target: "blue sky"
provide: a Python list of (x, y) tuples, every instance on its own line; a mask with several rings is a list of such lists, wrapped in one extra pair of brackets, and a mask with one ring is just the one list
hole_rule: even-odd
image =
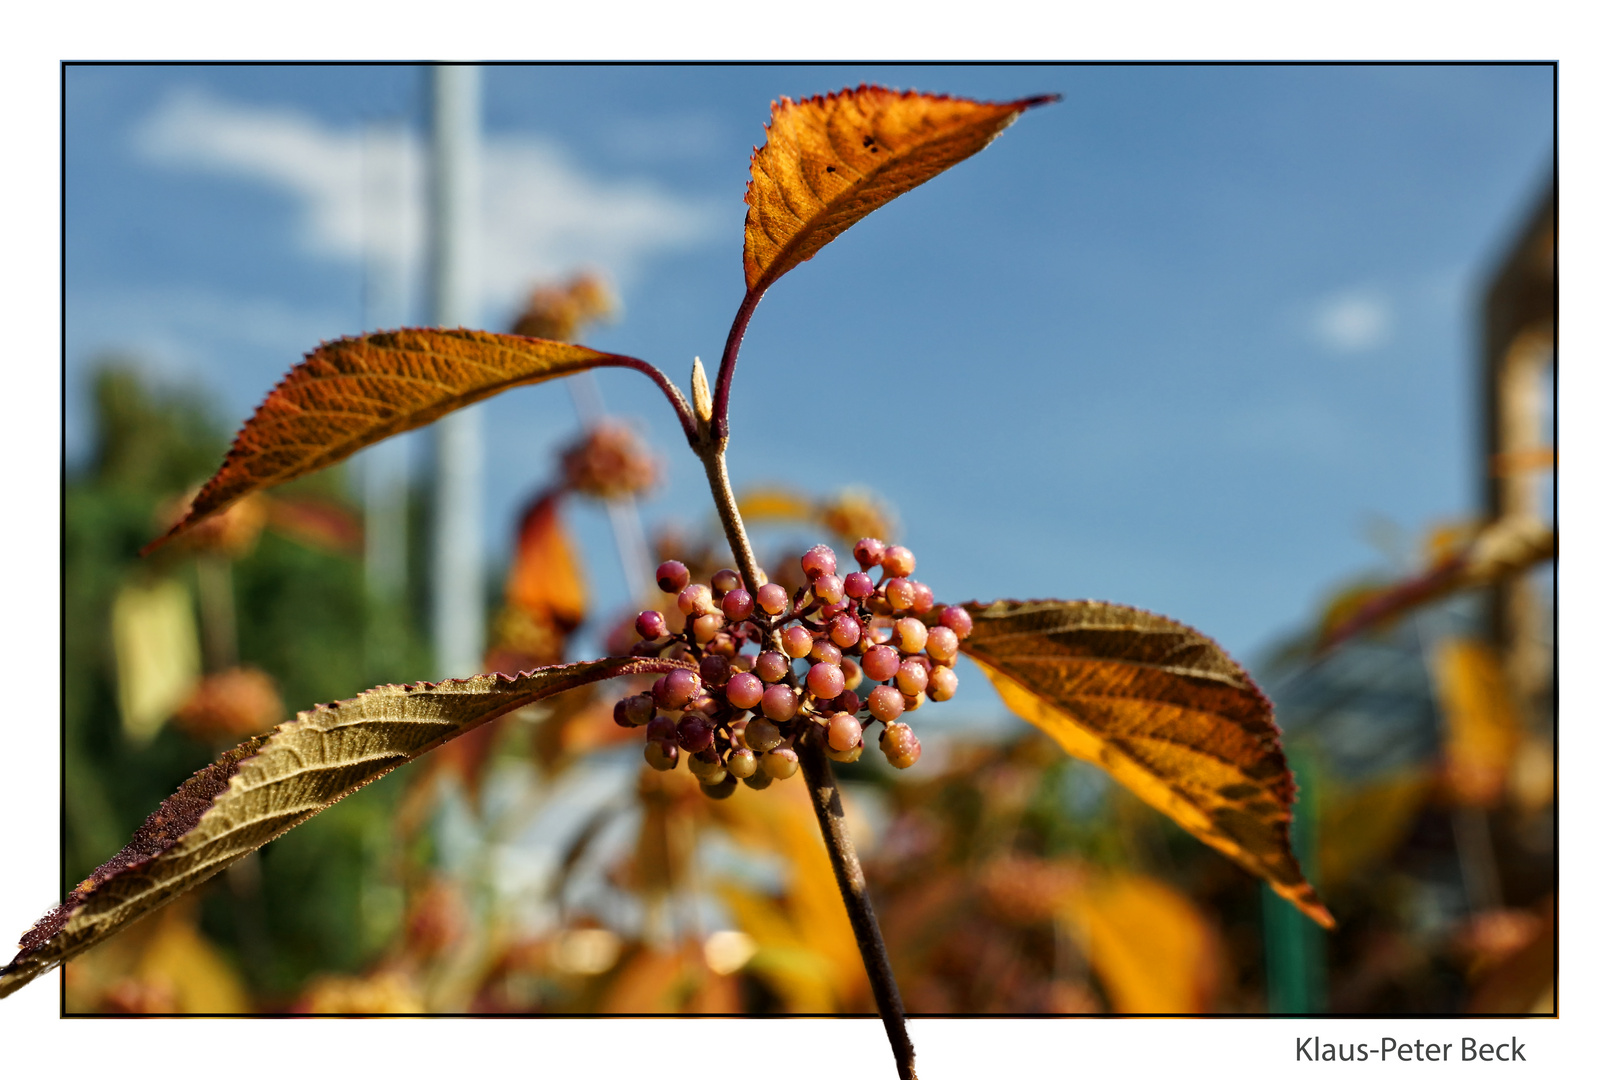
[[(739, 487), (772, 479), (822, 494), (853, 483), (874, 489), (898, 510), (922, 576), (942, 598), (1093, 597), (1149, 607), (1204, 629), (1246, 661), (1303, 619), (1332, 584), (1384, 559), (1366, 538), (1370, 521), (1386, 518), (1409, 532), (1473, 509), (1475, 319), (1483, 275), (1551, 175), (1554, 84), (1550, 67), (552, 66), (485, 69), (485, 326), (504, 329), (528, 284), (593, 263), (616, 281), (625, 312), (590, 343), (648, 358), (683, 383), (693, 354), (713, 367), (743, 287), (739, 248), (749, 148), (761, 142), (770, 100), (869, 82), (993, 99), (1060, 91), (1066, 100), (1028, 114), (983, 153), (871, 216), (771, 289), (749, 331), (735, 390), (731, 465)], [(159, 377), (203, 386), (233, 421), (244, 418), (285, 369), (320, 340), (363, 329), (362, 152), (369, 123), (373, 162), (398, 160), (396, 201), (417, 183), (424, 78), (412, 67), (144, 67), (71, 67), (67, 77), (67, 439), (70, 462), (86, 448), (84, 373), (107, 350), (135, 355)], [(575, 424), (567, 391), (548, 385), (514, 392), (485, 406), (489, 544), (504, 549), (516, 509)], [(626, 372), (600, 377), (610, 410), (639, 417), (670, 467), (646, 520), (699, 521), (707, 501), (701, 472), (652, 386)], [(624, 597), (604, 520), (587, 511), (574, 515), (603, 602)], [(371, 309), (384, 322), (423, 320), (420, 288)], [(391, 250), (408, 262), (420, 251), (413, 225), (388, 219)], [(816, 405), (831, 393), (848, 406), (831, 414)]]

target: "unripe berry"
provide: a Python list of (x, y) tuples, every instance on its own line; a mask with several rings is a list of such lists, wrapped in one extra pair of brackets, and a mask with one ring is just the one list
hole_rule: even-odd
[(693, 621), (692, 631), (694, 639), (700, 644), (706, 644), (715, 640), (723, 624), (723, 616), (716, 614), (706, 614), (700, 616)]
[(725, 766), (716, 753), (712, 750), (705, 750), (700, 752), (692, 753), (688, 756), (688, 765), (691, 772), (698, 777), (700, 783), (709, 784), (717, 782), (726, 776)]
[(945, 701), (954, 696), (958, 685), (958, 678), (954, 671), (945, 667), (935, 667), (930, 673), (928, 681), (927, 692), (930, 699), (936, 701)]
[(757, 760), (754, 752), (746, 748), (741, 748), (733, 751), (727, 762), (727, 769), (730, 774), (740, 779), (745, 779), (753, 775), (757, 769)]
[(789, 657), (796, 659), (805, 657), (809, 655), (815, 642), (814, 638), (804, 626), (794, 625), (783, 631), (784, 649)]
[(775, 780), (785, 780), (793, 776), (798, 770), (799, 765), (797, 752), (787, 746), (780, 746), (763, 755), (761, 759), (762, 770)]
[(663, 614), (657, 611), (649, 610), (640, 613), (635, 620), (635, 627), (638, 634), (645, 640), (651, 640), (665, 636), (667, 630)]
[(875, 681), (884, 682), (895, 676), (900, 666), (900, 657), (895, 649), (887, 645), (874, 645), (862, 656), (861, 665), (866, 674)]
[(690, 578), (688, 569), (682, 562), (671, 560), (659, 565), (654, 573), (660, 589), (667, 593), (678, 593), (688, 585)]
[(928, 668), (916, 660), (907, 660), (899, 665), (895, 677), (896, 687), (905, 695), (917, 695), (922, 693), (926, 687), (929, 674)]
[(884, 597), (894, 612), (909, 610), (914, 604), (914, 590), (910, 581), (903, 578), (893, 578), (886, 583), (884, 589)]
[(676, 744), (672, 741), (659, 740), (648, 743), (644, 750), (644, 758), (649, 766), (660, 771), (667, 771), (673, 769), (678, 765), (679, 753)]
[(885, 685), (874, 688), (868, 697), (866, 707), (873, 717), (886, 723), (895, 719), (904, 712), (904, 702), (902, 693), (894, 687)]
[(796, 692), (787, 685), (777, 684), (766, 688), (761, 704), (761, 712), (772, 721), (784, 723), (792, 719), (797, 713), (799, 702)]
[(647, 724), (655, 716), (655, 706), (650, 694), (642, 693), (623, 699), (629, 726), (638, 727)]
[(721, 603), (722, 612), (730, 622), (740, 622), (746, 619), (753, 613), (754, 605), (754, 599), (744, 588), (736, 588), (725, 593)]
[(859, 721), (848, 713), (839, 713), (828, 720), (825, 733), (828, 749), (839, 752), (846, 752), (852, 749), (861, 741), (862, 727)]
[(921, 613), (930, 611), (934, 605), (934, 594), (930, 587), (920, 582), (912, 581), (913, 595), (911, 606), (912, 610)]
[(971, 615), (962, 607), (958, 605), (951, 605), (942, 610), (938, 618), (939, 625), (950, 628), (957, 636), (959, 641), (967, 639), (973, 630), (973, 621)]
[(815, 579), (812, 587), (815, 594), (823, 603), (837, 605), (844, 599), (844, 586), (842, 580), (832, 573), (827, 573)]
[(701, 685), (697, 674), (683, 669), (671, 672), (660, 678), (653, 688), (653, 692), (656, 703), (660, 708), (672, 710), (682, 709), (695, 699), (701, 691)]
[(741, 672), (731, 677), (726, 686), (726, 699), (735, 707), (741, 709), (750, 709), (759, 704), (763, 697), (764, 685), (760, 679), (751, 673)]
[(787, 610), (789, 599), (788, 593), (781, 585), (770, 583), (761, 587), (758, 596), (758, 604), (761, 610), (772, 616), (780, 615)]
[(677, 596), (677, 606), (683, 615), (703, 614), (713, 609), (712, 591), (702, 584), (691, 584), (681, 589)]
[(851, 691), (861, 683), (863, 675), (862, 670), (858, 662), (853, 657), (843, 657), (840, 662), (840, 669), (843, 676), (845, 688)]
[(909, 712), (914, 711), (920, 707), (922, 700), (922, 695), (904, 695), (905, 711)]
[(722, 596), (742, 586), (742, 580), (740, 576), (735, 570), (727, 569), (722, 569), (715, 574), (710, 581), (714, 596)]
[(813, 582), (821, 576), (835, 574), (837, 567), (836, 555), (831, 548), (825, 545), (816, 545), (810, 549), (801, 557), (800, 565), (808, 580)]
[(828, 629), (829, 639), (841, 649), (853, 648), (860, 639), (863, 628), (859, 620), (846, 614), (835, 617), (831, 622)]
[(780, 652), (772, 650), (761, 653), (753, 663), (753, 672), (765, 683), (779, 683), (792, 667), (787, 656)]
[(706, 655), (699, 662), (699, 672), (702, 682), (708, 686), (717, 687), (724, 684), (730, 677), (732, 673), (730, 660), (726, 656), (716, 655)]
[(743, 784), (755, 790), (765, 790), (772, 782), (772, 777), (762, 768), (743, 780)]
[(674, 742), (677, 737), (677, 724), (674, 718), (664, 715), (655, 715), (647, 725), (646, 733), (648, 742)]
[(842, 658), (842, 653), (837, 646), (828, 640), (820, 639), (813, 644), (809, 652), (809, 656), (812, 661), (819, 663), (838, 664)]
[(926, 647), (928, 655), (937, 662), (955, 657), (959, 644), (956, 633), (947, 626), (936, 626), (928, 630)]
[(909, 549), (899, 545), (892, 545), (886, 549), (882, 558), (883, 569), (891, 576), (900, 577), (906, 576), (914, 571), (916, 564), (915, 556)]
[(699, 789), (704, 795), (717, 800), (728, 798), (734, 793), (738, 785), (738, 781), (735, 777), (728, 774), (722, 774), (719, 779), (711, 783), (705, 783)]
[(755, 717), (749, 721), (744, 730), (744, 743), (755, 751), (763, 753), (771, 750), (780, 745), (783, 741), (777, 726), (769, 720), (761, 717)]
[(905, 617), (897, 620), (889, 643), (903, 654), (911, 655), (922, 653), (926, 647), (928, 638), (928, 628), (916, 618)]
[(847, 596), (857, 599), (864, 599), (871, 596), (875, 591), (875, 587), (870, 577), (863, 572), (853, 572), (844, 578), (844, 591)]
[(864, 748), (864, 739), (858, 741), (856, 745), (847, 751), (828, 750), (827, 755), (831, 760), (843, 763), (853, 763), (858, 761)]
[(875, 538), (864, 538), (857, 542), (853, 551), (854, 557), (864, 570), (881, 563), (886, 546), (883, 541)]
[(897, 768), (908, 768), (920, 758), (921, 744), (908, 724), (894, 723), (887, 726), (880, 739), (880, 746), (891, 765)]
[(833, 698), (845, 689), (845, 678), (840, 666), (832, 663), (822, 662), (812, 666), (806, 678), (806, 685), (817, 698), (828, 699)]

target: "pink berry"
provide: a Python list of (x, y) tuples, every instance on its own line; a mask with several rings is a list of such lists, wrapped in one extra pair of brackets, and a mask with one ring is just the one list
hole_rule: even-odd
[(839, 713), (830, 719), (826, 728), (826, 737), (828, 748), (841, 752), (849, 752), (861, 741), (862, 729), (860, 722), (848, 713)]
[(929, 674), (927, 689), (927, 693), (930, 699), (936, 701), (945, 701), (954, 696), (958, 686), (958, 678), (954, 671), (945, 667), (935, 667)]
[(778, 684), (766, 688), (762, 697), (761, 710), (766, 717), (778, 723), (785, 723), (791, 720), (797, 713), (799, 702), (796, 692), (789, 686)]
[(853, 690), (848, 688), (849, 684), (846, 679), (846, 689), (831, 701), (832, 711), (839, 711), (853, 713), (858, 711), (861, 706), (861, 699)]
[(816, 545), (810, 549), (801, 557), (800, 565), (808, 580), (813, 582), (821, 576), (835, 574), (837, 567), (836, 555), (831, 548), (825, 545)]
[(682, 614), (689, 616), (709, 612), (713, 608), (712, 592), (708, 587), (700, 584), (690, 584), (681, 589), (677, 596), (677, 605)]
[(699, 673), (701, 681), (707, 686), (716, 687), (723, 685), (730, 677), (732, 673), (730, 660), (726, 657), (721, 655), (711, 654), (703, 657), (699, 662)]
[(644, 752), (644, 758), (651, 767), (660, 771), (667, 771), (675, 768), (679, 760), (679, 753), (678, 748), (674, 742), (661, 740), (647, 743)]
[(902, 723), (892, 723), (887, 726), (880, 739), (880, 747), (891, 764), (897, 768), (908, 768), (919, 759), (921, 748), (919, 741), (909, 725)]
[(842, 580), (832, 573), (828, 573), (816, 578), (813, 584), (813, 590), (818, 599), (827, 604), (839, 604), (844, 598), (844, 586)]
[(651, 640), (665, 636), (667, 630), (662, 612), (650, 610), (640, 612), (635, 621), (635, 627), (638, 633), (643, 639)]
[(908, 660), (900, 663), (895, 676), (896, 685), (903, 695), (915, 696), (922, 693), (927, 686), (930, 671), (918, 660)]
[(742, 622), (752, 614), (754, 607), (754, 599), (744, 588), (736, 588), (725, 593), (721, 603), (722, 612), (732, 622)]
[(913, 606), (914, 598), (914, 588), (909, 580), (902, 578), (895, 578), (888, 581), (884, 588), (884, 596), (893, 611), (897, 612), (907, 610)]
[(908, 548), (898, 545), (893, 545), (886, 549), (882, 558), (883, 569), (891, 576), (903, 577), (908, 575), (914, 571), (916, 564), (915, 556)]
[(864, 569), (868, 569), (878, 564), (882, 561), (886, 546), (883, 541), (875, 538), (865, 538), (858, 541), (854, 548), (853, 554), (860, 566)]
[(956, 633), (947, 626), (935, 626), (927, 631), (926, 648), (929, 657), (937, 661), (943, 661), (955, 657), (959, 644)]
[(781, 585), (770, 583), (761, 587), (758, 596), (758, 604), (761, 610), (772, 616), (780, 615), (787, 610), (789, 599), (788, 593)]
[(704, 614), (693, 620), (692, 631), (694, 639), (700, 644), (706, 644), (715, 640), (724, 622), (723, 616), (716, 614)]
[(809, 656), (812, 661), (817, 663), (838, 664), (842, 659), (842, 652), (831, 642), (823, 638), (814, 642), (809, 652)]
[(696, 673), (684, 669), (668, 673), (655, 683), (654, 692), (656, 703), (661, 708), (672, 710), (682, 709), (699, 695), (701, 689), (701, 684)]
[(712, 721), (701, 713), (689, 712), (682, 717), (676, 728), (677, 740), (682, 748), (694, 753), (704, 751), (712, 747), (714, 740), (714, 729)]
[(742, 579), (736, 571), (731, 569), (722, 569), (715, 574), (710, 581), (713, 593), (718, 596), (723, 596), (727, 593), (742, 586)]
[(890, 644), (898, 649), (902, 654), (913, 655), (923, 652), (926, 647), (928, 638), (928, 628), (916, 618), (904, 617), (896, 621)]
[(674, 719), (665, 715), (656, 715), (648, 722), (646, 731), (648, 742), (675, 742), (677, 735), (677, 725)]
[(938, 617), (939, 625), (947, 627), (955, 633), (959, 641), (967, 639), (972, 632), (973, 622), (971, 615), (962, 607), (958, 605), (952, 605), (943, 609)]
[(857, 619), (845, 614), (835, 617), (831, 622), (828, 629), (829, 639), (837, 646), (842, 649), (852, 648), (860, 639), (862, 628), (861, 624)]
[(690, 578), (688, 569), (682, 562), (671, 560), (659, 565), (654, 573), (660, 589), (668, 593), (678, 593), (688, 585)]
[(777, 683), (784, 679), (791, 666), (788, 656), (774, 650), (761, 653), (753, 665), (753, 671), (764, 683)]
[(930, 587), (920, 582), (912, 581), (913, 595), (911, 609), (917, 612), (922, 613), (930, 611), (934, 605), (934, 594)]
[(855, 572), (846, 576), (844, 580), (844, 590), (845, 594), (858, 600), (871, 596), (875, 591), (875, 587), (870, 577), (863, 572)]
[(829, 699), (834, 697), (845, 689), (845, 678), (840, 666), (832, 663), (823, 662), (813, 665), (806, 678), (806, 685), (817, 698)]
[(878, 686), (871, 691), (866, 703), (866, 707), (873, 717), (886, 723), (895, 719), (904, 712), (904, 698), (899, 690), (890, 686)]
[(750, 673), (738, 673), (729, 680), (726, 687), (726, 699), (735, 707), (741, 709), (750, 709), (761, 702), (764, 692), (764, 684), (758, 677)]
[(793, 625), (783, 631), (784, 649), (788, 656), (795, 659), (806, 657), (810, 654), (815, 643), (815, 639), (805, 627), (798, 625)]
[(862, 656), (861, 662), (864, 672), (875, 681), (884, 682), (894, 677), (900, 666), (899, 652), (887, 645), (875, 645)]

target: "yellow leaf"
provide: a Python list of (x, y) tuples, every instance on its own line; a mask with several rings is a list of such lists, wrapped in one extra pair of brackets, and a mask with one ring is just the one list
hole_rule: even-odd
[(807, 522), (814, 522), (818, 515), (819, 508), (814, 501), (795, 491), (783, 488), (765, 487), (746, 491), (737, 500), (738, 509), (743, 519), (754, 521), (772, 519)]
[(200, 653), (190, 595), (180, 582), (168, 580), (149, 585), (128, 584), (117, 593), (112, 606), (112, 632), (118, 680), (118, 701), (124, 734), (136, 745), (144, 744), (156, 735), (170, 715), (188, 698), (200, 675)]
[(1437, 642), (1432, 659), (1436, 693), (1445, 728), (1444, 751), (1446, 777), (1453, 797), (1466, 805), (1491, 806), (1499, 800), (1519, 743), (1520, 727), (1495, 653), (1483, 643), (1452, 638)]
[(1130, 874), (1091, 874), (1060, 908), (1058, 913), (1085, 952), (1115, 1012), (1139, 1014), (1193, 1014), (1206, 1012), (1211, 1003), (1219, 968), (1219, 940), (1206, 918), (1191, 901), (1170, 886), (1146, 876)]

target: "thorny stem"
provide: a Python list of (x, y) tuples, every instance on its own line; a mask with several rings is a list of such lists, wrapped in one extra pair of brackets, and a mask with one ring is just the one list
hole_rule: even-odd
[[(901, 1080), (916, 1080), (914, 1051), (906, 1031), (904, 1009), (854, 846), (847, 828), (835, 776), (821, 748), (809, 742), (800, 751), (800, 762), (829, 857), (890, 1044)], [(710, 434), (723, 423), (723, 397), (729, 386), (730, 363), (735, 359), (735, 340), (729, 343), (714, 408), (715, 424), (693, 448), (703, 462), (727, 539), (749, 592), (757, 594), (765, 581), (751, 548), (736, 500), (731, 490), (724, 459), (725, 439)], [(779, 629), (772, 628), (768, 635), (779, 646)], [(739, 316), (739, 326), (746, 323), (747, 304)], [(740, 333), (734, 327), (734, 337), (740, 341)]]

